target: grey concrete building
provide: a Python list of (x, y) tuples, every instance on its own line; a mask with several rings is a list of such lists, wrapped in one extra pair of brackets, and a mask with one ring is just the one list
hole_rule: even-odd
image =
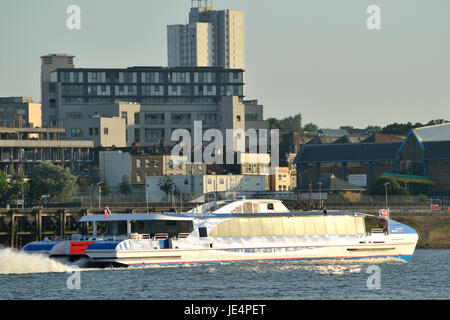
[(142, 105), (198, 105), (219, 104), (223, 96), (237, 96), (241, 103), (244, 98), (244, 86), (243, 77), (244, 69), (230, 69), (206, 67), (188, 68), (141, 67), (132, 67), (120, 69), (108, 69), (60, 68), (50, 73), (51, 82), (41, 82), (42, 91), (49, 94), (43, 96), (43, 125), (57, 125), (59, 121), (65, 118), (68, 111), (67, 105), (88, 105), (92, 110), (97, 109), (99, 105), (107, 105), (122, 102), (136, 102)]
[[(52, 104), (48, 100), (43, 107), (48, 109), (43, 118), (44, 125), (53, 125), (64, 126), (68, 128), (66, 139), (81, 138), (80, 134), (87, 138), (92, 127), (94, 140), (96, 126), (90, 126), (82, 120), (100, 117), (120, 117), (125, 119), (126, 133), (126, 145), (130, 146), (133, 142), (138, 142), (143, 146), (159, 144), (163, 141), (168, 145), (176, 144), (170, 139), (174, 129), (183, 128), (192, 131), (195, 121), (201, 121), (203, 129), (216, 128), (221, 130), (225, 136), (225, 129), (268, 129), (268, 123), (263, 120), (263, 107), (256, 100), (244, 101), (243, 69), (227, 69), (215, 67), (191, 67), (177, 68), (155, 67), (131, 67), (122, 69), (74, 68), (60, 68), (51, 72), (50, 81), (42, 83), (43, 90), (52, 94)], [(102, 143), (100, 137), (96, 143)]]
[(59, 68), (74, 68), (74, 56), (63, 54), (48, 54), (41, 57), (41, 93), (42, 115), (42, 124), (45, 126), (57, 126), (56, 103), (57, 98), (56, 93), (56, 86), (55, 79), (52, 79), (52, 72)]

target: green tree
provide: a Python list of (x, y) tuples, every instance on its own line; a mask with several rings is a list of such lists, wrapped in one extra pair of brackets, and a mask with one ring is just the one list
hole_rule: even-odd
[(311, 122), (309, 123), (308, 123), (304, 126), (303, 130), (309, 132), (317, 132), (319, 129), (317, 125)]
[(157, 185), (160, 189), (162, 191), (168, 196), (171, 192), (171, 191), (175, 189), (175, 185), (173, 181), (169, 175), (165, 175), (159, 179)]
[(88, 196), (86, 195), (90, 194), (90, 189), (88, 184), (87, 181), (83, 180), (78, 182), (78, 189), (81, 195), (84, 196)]
[(111, 190), (109, 185), (107, 184), (106, 179), (101, 186), (101, 190), (102, 194), (103, 195), (107, 196), (106, 195), (110, 194)]
[(440, 124), (448, 123), (450, 122), (444, 119), (435, 119), (437, 120), (432, 120), (428, 122), (425, 126), (428, 126)]
[(435, 120), (430, 120), (428, 123), (424, 124), (420, 123), (422, 122), (417, 122), (414, 124), (410, 123), (412, 122), (402, 123), (395, 123), (389, 124), (382, 129), (380, 133), (388, 134), (407, 135), (411, 129), (427, 126), (428, 126), (447, 123), (450, 122), (444, 119), (437, 119)]
[(22, 174), (14, 174), (11, 178), (9, 182), (9, 189), (7, 193), (8, 202), (12, 202), (18, 200), (16, 199), (20, 199), (25, 198), (25, 195), (29, 193), (30, 189), (30, 185), (29, 184), (25, 179), (24, 175)]
[(370, 125), (366, 127), (365, 130), (368, 134), (371, 134), (382, 131), (382, 128), (380, 126), (376, 126)]
[(6, 176), (4, 172), (2, 171), (0, 171), (0, 203), (3, 207), (4, 206), (7, 204), (8, 198), (9, 185), (6, 179)]
[(131, 185), (128, 176), (124, 175), (123, 174), (122, 179), (119, 185), (119, 189), (122, 194), (126, 195), (131, 193)]
[(269, 123), (269, 128), (272, 129), (277, 129), (281, 132), (283, 132), (285, 130), (284, 126), (279, 119), (273, 118), (268, 118), (267, 120)]
[(302, 130), (302, 117), (300, 113), (297, 114), (293, 116), (290, 116), (281, 120), (284, 124), (287, 132), (301, 132)]
[(386, 134), (406, 135), (407, 135), (410, 130), (414, 127), (412, 123), (410, 122), (409, 122), (405, 124), (399, 123), (395, 123), (389, 124), (382, 129), (381, 133)]
[(280, 133), (281, 134), (293, 132), (301, 132), (302, 130), (302, 117), (300, 113), (297, 114), (293, 116), (290, 116), (286, 117), (280, 120), (275, 118), (270, 118), (266, 120), (268, 120), (270, 129), (279, 129)]
[(389, 178), (384, 178), (380, 177), (375, 181), (370, 190), (371, 195), (385, 195), (386, 192), (384, 184), (388, 182), (390, 183), (387, 186), (387, 194), (390, 195), (410, 195), (409, 191), (407, 190), (394, 180)]
[(427, 196), (423, 194), (419, 194), (418, 197), (419, 201), (422, 202), (428, 202), (429, 200)]
[(77, 178), (71, 174), (69, 168), (65, 168), (51, 163), (44, 163), (35, 167), (31, 176), (30, 184), (32, 196), (36, 199), (40, 199), (42, 195), (49, 195), (51, 198), (57, 196), (65, 197), (71, 195), (77, 185)]

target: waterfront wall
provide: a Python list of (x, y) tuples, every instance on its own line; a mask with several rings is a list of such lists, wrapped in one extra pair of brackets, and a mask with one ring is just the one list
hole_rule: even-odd
[(393, 215), (392, 219), (405, 224), (414, 228), (419, 235), (419, 238), (417, 248), (450, 248), (450, 214), (434, 215)]

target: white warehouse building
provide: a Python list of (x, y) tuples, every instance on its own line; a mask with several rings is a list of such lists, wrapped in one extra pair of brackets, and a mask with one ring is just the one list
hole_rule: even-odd
[[(205, 201), (205, 194), (212, 194), (234, 192), (238, 193), (266, 191), (266, 175), (171, 175), (170, 177), (175, 187), (173, 195), (175, 201), (179, 202), (182, 195), (182, 201), (192, 201), (201, 202)], [(166, 195), (166, 193), (159, 188), (158, 183), (164, 176), (148, 176), (146, 183), (146, 192), (147, 202), (151, 203), (160, 202), (168, 202), (172, 201), (172, 194)]]

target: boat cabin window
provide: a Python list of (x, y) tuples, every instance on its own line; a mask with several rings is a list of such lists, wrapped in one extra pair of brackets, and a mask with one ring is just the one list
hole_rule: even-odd
[(242, 206), (240, 205), (237, 206), (230, 212), (235, 213), (242, 213)]
[(192, 221), (188, 220), (149, 220), (145, 221), (137, 221), (137, 223), (132, 222), (131, 229), (131, 233), (149, 234), (152, 236), (157, 233), (168, 233), (169, 237), (177, 236), (180, 233), (191, 233), (193, 230), (193, 225)]
[(244, 202), (243, 207), (243, 213), (251, 213), (253, 212), (252, 207), (252, 203), (250, 202)]
[(268, 203), (267, 206), (268, 210), (274, 210), (274, 204), (272, 203)]
[(106, 229), (105, 234), (108, 235), (126, 235), (127, 233), (127, 221), (110, 221), (106, 223)]
[(237, 218), (225, 221), (219, 224), (209, 232), (209, 237), (258, 236), (298, 236), (309, 235), (338, 234), (366, 234), (364, 216), (339, 215), (326, 217), (322, 216), (304, 216), (282, 217), (263, 217)]
[(200, 227), (198, 228), (199, 236), (200, 237), (207, 237), (207, 228), (205, 227)]

